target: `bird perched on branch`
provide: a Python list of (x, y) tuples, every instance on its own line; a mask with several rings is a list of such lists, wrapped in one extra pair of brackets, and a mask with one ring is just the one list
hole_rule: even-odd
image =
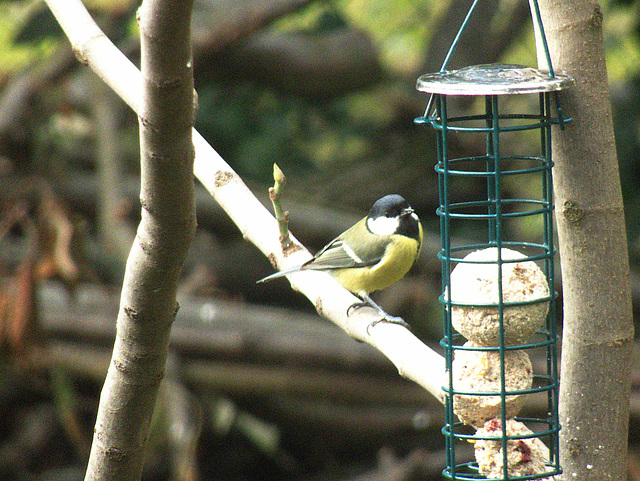
[(387, 322), (406, 324), (401, 318), (389, 316), (369, 297), (370, 293), (387, 287), (402, 278), (414, 264), (419, 254), (423, 238), (423, 231), (418, 216), (403, 197), (395, 193), (381, 198), (373, 204), (368, 215), (329, 243), (310, 260), (299, 266), (273, 274), (257, 282), (266, 282), (298, 271), (311, 270), (327, 271), (345, 288), (364, 301), (351, 307), (366, 305), (376, 308)]

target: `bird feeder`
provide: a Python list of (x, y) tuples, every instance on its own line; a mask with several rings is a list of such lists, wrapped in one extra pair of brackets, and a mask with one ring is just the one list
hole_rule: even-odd
[[(440, 203), (438, 209), (441, 237), (442, 296), (444, 336), (440, 344), (444, 347), (447, 375), (444, 387), (446, 420), (442, 431), (446, 438), (447, 466), (443, 473), (446, 478), (457, 480), (487, 479), (504, 480), (551, 479), (562, 472), (558, 455), (558, 389), (555, 285), (551, 138), (553, 129), (562, 128), (572, 119), (564, 118), (558, 100), (558, 92), (574, 83), (569, 77), (553, 71), (536, 0), (530, 1), (540, 58), (538, 68), (500, 64), (478, 65), (451, 71), (446, 66), (479, 0), (474, 1), (439, 72), (420, 76), (416, 89), (431, 94), (425, 114), (414, 121), (435, 128), (437, 143), (437, 171)], [(521, 410), (529, 398), (544, 401), (546, 417), (521, 417)], [(475, 450), (475, 462), (460, 458), (460, 446), (471, 441)], [(462, 104), (468, 107), (462, 115), (454, 111)], [(532, 367), (531, 359), (545, 360)], [(469, 155), (459, 154), (462, 150), (474, 152)]]

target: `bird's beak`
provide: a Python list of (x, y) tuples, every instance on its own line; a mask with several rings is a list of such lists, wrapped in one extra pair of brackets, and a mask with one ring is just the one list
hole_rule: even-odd
[(414, 213), (414, 210), (410, 207), (404, 209), (400, 212), (400, 216), (406, 216), (410, 215)]

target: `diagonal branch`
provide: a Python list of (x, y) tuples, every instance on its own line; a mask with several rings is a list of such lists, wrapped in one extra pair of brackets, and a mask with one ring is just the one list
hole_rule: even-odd
[[(368, 343), (377, 348), (395, 364), (401, 374), (422, 386), (439, 400), (443, 399), (444, 360), (440, 355), (425, 345), (409, 331), (401, 326), (385, 323), (378, 323), (367, 332), (367, 326), (379, 318), (378, 312), (370, 308), (351, 310), (351, 314), (347, 317), (347, 309), (358, 300), (326, 273), (305, 271), (288, 276), (293, 288), (307, 297), (314, 305), (319, 313), (339, 326), (354, 338)], [(200, 134), (193, 130), (193, 139), (196, 155), (194, 167), (195, 175), (237, 225), (246, 239), (254, 244), (280, 269), (298, 265), (312, 257), (304, 247), (287, 257), (283, 254), (279, 240), (278, 223), (268, 210), (259, 202), (240, 178)], [(79, 0), (46, 0), (67, 35), (78, 58), (93, 69), (134, 111), (140, 113), (140, 73), (133, 65), (104, 35), (90, 17)], [(299, 244), (293, 236), (292, 241)]]

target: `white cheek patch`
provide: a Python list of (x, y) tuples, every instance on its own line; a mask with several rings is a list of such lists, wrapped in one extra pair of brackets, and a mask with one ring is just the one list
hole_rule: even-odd
[(383, 216), (373, 219), (371, 218), (367, 219), (367, 226), (370, 231), (371, 232), (377, 235), (391, 235), (395, 233), (399, 226), (399, 218), (395, 217), (389, 218)]

